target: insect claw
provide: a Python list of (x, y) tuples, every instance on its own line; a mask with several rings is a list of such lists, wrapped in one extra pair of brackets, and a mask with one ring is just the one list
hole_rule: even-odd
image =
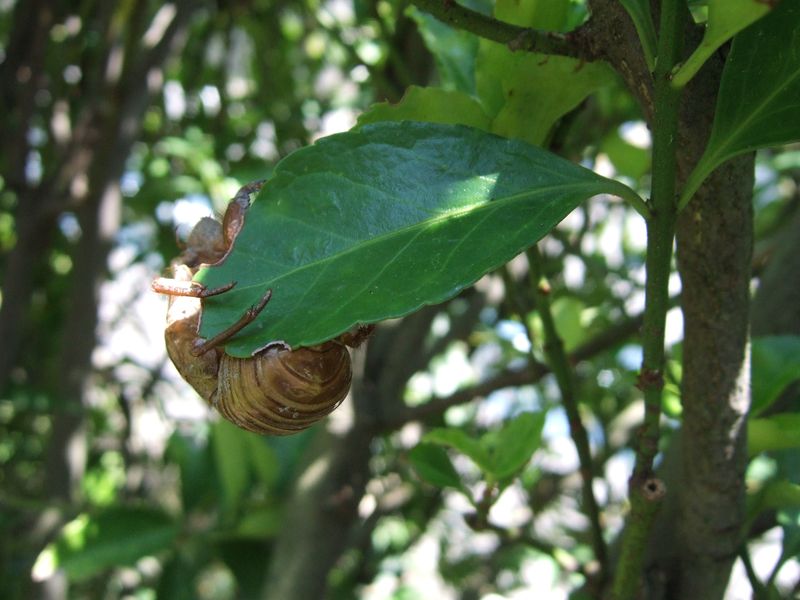
[(218, 346), (222, 345), (257, 318), (258, 314), (263, 310), (271, 298), (272, 290), (268, 289), (257, 303), (248, 308), (236, 322), (226, 329), (211, 338), (207, 340), (198, 339), (194, 343), (191, 352), (194, 356), (199, 356)]

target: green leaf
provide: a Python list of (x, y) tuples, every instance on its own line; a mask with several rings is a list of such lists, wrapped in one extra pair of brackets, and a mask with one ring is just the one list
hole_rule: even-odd
[(423, 480), (438, 487), (449, 487), (461, 489), (461, 481), (447, 454), (446, 450), (440, 446), (424, 442), (419, 444), (410, 451), (408, 457), (415, 470)]
[(423, 438), (423, 442), (430, 444), (437, 444), (455, 449), (470, 458), (482, 471), (487, 472), (491, 471), (491, 459), (479, 440), (471, 436), (461, 429), (453, 428), (437, 428), (428, 432)]
[(479, 96), (492, 119), (491, 132), (507, 137), (524, 140), (535, 145), (540, 145), (545, 142), (553, 126), (561, 117), (575, 108), (590, 94), (613, 81), (613, 74), (609, 66), (600, 62), (582, 64), (577, 60), (560, 56), (546, 56), (509, 50), (506, 46), (482, 39), (477, 62), (477, 87)]
[(425, 443), (443, 445), (459, 451), (474, 461), (484, 474), (496, 481), (502, 480), (514, 475), (527, 464), (533, 453), (541, 444), (541, 434), (545, 417), (544, 413), (523, 413), (506, 423), (502, 428), (484, 433), (478, 440), (461, 430), (454, 428), (438, 428), (431, 431), (422, 438)]
[(254, 434), (243, 436), (247, 447), (249, 461), (252, 468), (259, 480), (265, 485), (269, 487), (273, 486), (277, 480), (280, 472), (280, 466), (277, 455), (264, 437)]
[(410, 86), (398, 104), (391, 104), (387, 102), (375, 104), (359, 117), (358, 126), (381, 121), (397, 121), (406, 120), (465, 125), (488, 131), (490, 128), (491, 122), (478, 101), (463, 92), (445, 90), (441, 88)]
[(800, 485), (786, 480), (777, 480), (768, 483), (762, 494), (760, 506), (761, 510), (796, 508), (800, 508)]
[(800, 413), (781, 413), (764, 418), (752, 419), (748, 422), (748, 449), (751, 456), (762, 452), (793, 448), (800, 448)]
[(179, 524), (168, 515), (155, 509), (118, 507), (107, 509), (95, 515), (84, 514), (64, 526), (58, 538), (44, 549), (37, 559), (34, 569), (36, 577), (45, 577), (57, 569), (63, 569), (71, 581), (78, 581), (86, 579), (115, 566), (131, 565), (140, 558), (160, 552), (170, 547), (179, 531)]
[(703, 39), (699, 45), (685, 62), (679, 66), (673, 77), (672, 84), (676, 87), (684, 87), (692, 78), (712, 54), (724, 43), (749, 25), (768, 13), (774, 7), (767, 0), (708, 0), (708, 18)]
[(263, 540), (277, 535), (284, 523), (283, 516), (280, 510), (273, 506), (265, 506), (246, 511), (246, 512), (237, 524), (235, 531), (236, 536)]
[(657, 39), (656, 32), (650, 10), (650, 4), (649, 0), (619, 0), (631, 18), (633, 22), (640, 40), (647, 65), (651, 72), (655, 69), (655, 59), (657, 48)]
[(412, 6), (407, 9), (407, 15), (416, 22), (425, 45), (434, 57), (442, 85), (447, 90), (458, 90), (469, 94), (475, 92), (475, 77), (474, 72), (475, 58), (478, 48), (478, 37), (468, 32), (448, 26), (431, 15)]
[(752, 367), (751, 385), (752, 395), (751, 414), (756, 415), (768, 408), (780, 395), (789, 384), (800, 379), (800, 336), (766, 336), (753, 339), (751, 363)]
[(600, 150), (608, 156), (618, 173), (637, 181), (650, 172), (651, 162), (651, 155), (650, 150), (633, 145), (622, 138), (618, 131), (614, 131), (605, 137), (601, 143)]
[[(583, 101), (588, 95), (613, 81), (615, 76), (609, 66), (600, 62), (584, 64), (572, 58), (511, 51), (507, 46), (486, 40), (481, 40), (476, 63), (476, 88), (480, 99), (492, 120), (491, 131), (502, 136), (526, 141), (535, 145), (542, 145), (557, 121)], [(568, 0), (498, 0), (494, 13), (497, 19), (517, 25), (550, 31), (563, 31), (568, 24), (571, 6)]]
[(383, 122), (326, 138), (281, 160), (248, 213), (245, 224), (224, 264), (202, 270), (197, 278), (213, 288), (236, 280), (235, 289), (204, 301), (201, 335), (207, 338), (229, 327), (270, 288), (274, 294), (262, 314), (225, 347), (233, 356), (246, 356), (278, 340), (293, 346), (311, 345), (333, 338), (357, 324), (403, 316), (423, 306), (443, 302), (540, 239), (584, 199), (602, 192), (638, 197), (630, 189), (540, 149), (461, 126), (408, 122)]
[(216, 466), (216, 473), (221, 486), (223, 513), (232, 514), (236, 512), (250, 482), (250, 471), (248, 457), (248, 446), (247, 437), (254, 435), (238, 428), (224, 419), (214, 423), (212, 433), (212, 445)]
[(718, 166), (732, 157), (761, 148), (789, 143), (800, 139), (800, 51), (800, 0), (784, 0), (767, 16), (758, 21), (735, 38), (723, 71), (713, 125), (707, 148), (687, 181), (679, 202), (679, 207), (683, 208), (708, 175)]
[(489, 473), (497, 480), (502, 480), (514, 475), (527, 464), (533, 454), (541, 445), (541, 436), (545, 418), (545, 413), (522, 413), (504, 425), (501, 429), (488, 432), (481, 437), (480, 443), (489, 457), (490, 465)]
[(215, 469), (209, 445), (201, 442), (176, 430), (170, 438), (167, 448), (167, 454), (169, 461), (177, 464), (180, 472), (180, 483), (183, 512), (188, 512), (194, 509), (197, 505), (216, 497), (217, 492), (213, 478), (207, 475)]
[(528, 27), (550, 31), (564, 31), (569, 22), (572, 0), (496, 0), (494, 15), (499, 20), (524, 27)]

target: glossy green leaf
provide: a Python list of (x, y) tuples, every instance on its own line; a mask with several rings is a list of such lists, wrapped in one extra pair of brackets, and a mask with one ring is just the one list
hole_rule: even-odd
[(419, 444), (410, 451), (408, 455), (409, 460), (417, 473), (423, 480), (438, 487), (444, 487), (461, 488), (461, 481), (444, 448), (440, 446), (424, 442)]
[(232, 355), (247, 356), (268, 344), (282, 341), (291, 346), (311, 345), (332, 338), (359, 323), (371, 323), (408, 314), (423, 306), (447, 300), (542, 237), (584, 199), (605, 192), (637, 197), (629, 188), (537, 148), (461, 126), (408, 122), (383, 122), (326, 138), (283, 159), (253, 204), (231, 254), (222, 265), (202, 270), (198, 278), (211, 287), (237, 281), (234, 290), (205, 300), (201, 335), (207, 338), (229, 327), (270, 288), (273, 297), (255, 322), (234, 337), (225, 350)]
[(628, 13), (632, 20), (636, 29), (648, 67), (652, 73), (655, 67), (655, 59), (657, 48), (657, 38), (655, 28), (650, 10), (650, 4), (649, 0), (620, 0), (620, 2)]
[(181, 528), (170, 516), (158, 510), (146, 508), (133, 508), (117, 506), (93, 515), (84, 514), (65, 525), (57, 539), (46, 547), (37, 559), (34, 569), (35, 577), (45, 577), (57, 569), (63, 569), (71, 581), (86, 579), (115, 566), (131, 565), (140, 558), (160, 552), (170, 547)]
[(757, 415), (771, 405), (780, 395), (789, 384), (800, 379), (800, 336), (767, 336), (753, 339), (752, 344), (751, 370), (752, 368), (751, 385), (752, 395), (751, 414)]
[(748, 421), (748, 449), (751, 456), (763, 452), (795, 448), (800, 448), (800, 413), (783, 413)]
[(479, 102), (471, 96), (459, 91), (449, 91), (441, 88), (410, 86), (399, 103), (393, 104), (386, 102), (375, 104), (359, 117), (358, 126), (381, 121), (400, 121), (405, 120), (464, 125), (488, 131), (491, 125), (491, 121), (484, 111)]
[(712, 130), (706, 150), (687, 181), (679, 202), (681, 208), (685, 206), (699, 186), (716, 167), (734, 156), (761, 148), (789, 143), (800, 139), (800, 22), (800, 0), (784, 0), (769, 14), (735, 37), (723, 71)]
[(714, 52), (723, 44), (743, 29), (768, 13), (773, 7), (769, 1), (761, 0), (708, 0), (708, 19), (702, 41), (686, 61), (680, 65), (673, 78), (673, 85), (677, 87), (684, 87)]

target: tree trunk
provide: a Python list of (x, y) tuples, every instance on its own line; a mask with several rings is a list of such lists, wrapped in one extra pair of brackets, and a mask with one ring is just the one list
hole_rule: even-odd
[(719, 169), (681, 215), (678, 233), (678, 253), (681, 278), (684, 325), (682, 397), (683, 409), (683, 428), (681, 436), (682, 476), (679, 489), (679, 571), (673, 583), (670, 597), (715, 599), (723, 596), (742, 538), (745, 513), (746, 417), (749, 406), (749, 346), (748, 342), (750, 269), (752, 248), (752, 212), (753, 159), (751, 155), (730, 162)]

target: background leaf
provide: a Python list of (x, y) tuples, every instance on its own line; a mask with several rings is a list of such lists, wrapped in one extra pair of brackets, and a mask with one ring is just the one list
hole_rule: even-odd
[(213, 426), (211, 441), (216, 465), (216, 471), (221, 487), (223, 506), (223, 512), (229, 515), (236, 511), (250, 483), (250, 469), (247, 437), (254, 435), (238, 428), (226, 420), (218, 420)]
[[(613, 81), (613, 76), (609, 67), (601, 62), (585, 64), (571, 58), (512, 51), (505, 45), (482, 39), (476, 60), (476, 88), (478, 96), (492, 120), (491, 131), (502, 136), (524, 140), (535, 145), (542, 145), (556, 122), (564, 115), (573, 109), (591, 93)], [(536, 0), (498, 0), (493, 15), (500, 20), (524, 27), (529, 27), (549, 31), (566, 31), (571, 25), (571, 3), (567, 0), (546, 1)]]
[(793, 448), (800, 448), (800, 413), (782, 413), (763, 418), (749, 420), (748, 425), (748, 450), (752, 456), (762, 452)]
[(386, 102), (375, 104), (359, 117), (358, 126), (381, 121), (397, 121), (406, 120), (454, 124), (460, 124), (488, 131), (491, 126), (491, 120), (476, 99), (462, 92), (445, 90), (441, 88), (410, 86), (399, 103), (393, 104)]
[(620, 0), (620, 2), (629, 14), (635, 26), (643, 51), (648, 66), (652, 72), (655, 66), (655, 57), (657, 49), (657, 38), (654, 24), (651, 16), (649, 0)]
[(756, 415), (770, 406), (790, 383), (800, 379), (800, 336), (767, 336), (752, 339), (752, 375), (751, 379), (752, 397), (751, 414)]
[(430, 431), (423, 437), (423, 441), (430, 444), (437, 444), (455, 449), (471, 459), (482, 471), (489, 472), (491, 468), (490, 458), (484, 447), (479, 440), (460, 429), (456, 428), (435, 428)]
[(57, 540), (48, 546), (40, 556), (34, 569), (41, 568), (43, 563), (50, 563), (56, 568), (62, 568), (71, 580), (83, 580), (114, 566), (131, 564), (140, 558), (156, 553), (170, 547), (179, 530), (179, 525), (168, 515), (156, 509), (116, 506), (95, 515), (83, 515), (66, 525)]
[(759, 0), (708, 0), (708, 18), (703, 39), (687, 60), (681, 65), (673, 78), (673, 85), (680, 87), (685, 86), (713, 53), (728, 40), (749, 25), (766, 14), (773, 8), (770, 2)]
[(449, 487), (461, 489), (461, 481), (444, 448), (435, 444), (422, 442), (415, 447), (409, 452), (409, 459), (415, 470), (421, 478), (429, 483), (438, 487)]
[(707, 148), (688, 180), (681, 196), (680, 207), (684, 206), (709, 174), (723, 162), (737, 155), (765, 147), (789, 143), (800, 139), (800, 51), (800, 0), (784, 0), (769, 15), (758, 21), (735, 38), (723, 71), (713, 126)]
[(475, 92), (475, 76), (474, 71), (475, 59), (478, 48), (478, 38), (471, 33), (446, 25), (431, 15), (410, 5), (406, 14), (416, 22), (421, 36), (426, 46), (434, 57), (443, 88), (449, 90), (457, 90), (470, 94)]
[(504, 425), (501, 429), (488, 432), (481, 437), (480, 443), (489, 457), (490, 463), (489, 472), (494, 478), (501, 480), (512, 476), (525, 466), (533, 454), (541, 445), (541, 435), (546, 413), (540, 413), (522, 413)]
[(249, 211), (246, 223), (225, 263), (201, 271), (198, 278), (212, 287), (237, 280), (234, 290), (205, 301), (201, 335), (206, 338), (228, 327), (269, 288), (274, 296), (257, 320), (226, 345), (227, 353), (244, 357), (272, 342), (281, 340), (293, 346), (311, 345), (334, 337), (358, 323), (370, 323), (411, 313), (424, 305), (442, 302), (541, 238), (585, 198), (604, 192), (630, 195), (628, 188), (542, 150), (517, 141), (507, 140), (465, 127), (411, 122), (387, 122), (328, 137), (283, 159)]

